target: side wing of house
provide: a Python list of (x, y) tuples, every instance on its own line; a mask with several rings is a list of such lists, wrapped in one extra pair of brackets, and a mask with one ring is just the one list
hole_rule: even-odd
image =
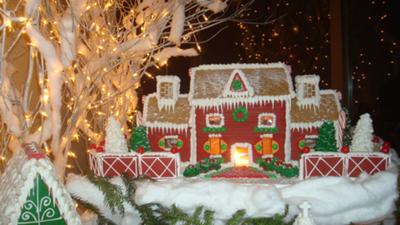
[(179, 94), (179, 78), (175, 76), (157, 76), (157, 92), (146, 96), (144, 103), (143, 118), (143, 124), (147, 129), (147, 133), (152, 151), (157, 152), (168, 152), (175, 151), (180, 154), (180, 159), (184, 162), (189, 161), (191, 156), (190, 147), (190, 129), (189, 125), (190, 115), (190, 106), (188, 100), (188, 95), (183, 95)]
[(297, 97), (292, 100), (291, 107), (291, 148), (292, 146), (291, 160), (299, 160), (303, 148), (306, 147), (313, 149), (316, 143), (319, 133), (318, 131), (323, 122), (328, 121), (332, 121), (335, 128), (335, 136), (338, 148), (340, 148), (341, 143), (339, 141), (339, 123), (338, 121), (341, 108), (336, 91), (332, 90), (318, 90), (319, 96), (318, 105), (308, 104), (310, 105), (305, 105), (299, 104), (299, 98)]

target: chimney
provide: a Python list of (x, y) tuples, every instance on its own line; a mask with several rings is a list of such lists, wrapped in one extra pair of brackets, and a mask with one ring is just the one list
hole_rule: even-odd
[(159, 110), (165, 108), (168, 110), (174, 110), (175, 105), (179, 95), (180, 89), (180, 80), (178, 76), (164, 75), (160, 76), (156, 76), (157, 84), (157, 98), (158, 106)]
[(320, 100), (319, 85), (320, 77), (316, 75), (302, 75), (300, 76), (296, 76), (295, 79), (296, 85), (297, 101), (297, 105), (302, 106), (308, 106), (312, 105), (315, 106), (319, 106)]

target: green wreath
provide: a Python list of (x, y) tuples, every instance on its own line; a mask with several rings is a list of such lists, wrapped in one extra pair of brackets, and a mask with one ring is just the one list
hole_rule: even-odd
[(234, 121), (239, 122), (246, 122), (248, 120), (249, 114), (246, 108), (242, 106), (237, 108), (233, 111), (232, 116)]

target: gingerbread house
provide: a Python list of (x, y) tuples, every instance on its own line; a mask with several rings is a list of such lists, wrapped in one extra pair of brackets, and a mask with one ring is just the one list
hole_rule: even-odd
[(190, 69), (191, 82), (189, 94), (180, 94), (180, 79), (176, 76), (157, 76), (157, 92), (146, 96), (144, 101), (143, 124), (147, 129), (149, 139), (152, 150), (156, 152), (167, 152), (173, 149), (179, 152), (181, 161), (194, 163), (205, 158), (223, 157), (224, 161), (236, 165), (245, 165), (252, 164), (259, 158), (276, 157), (287, 162), (299, 160), (301, 149), (307, 146), (313, 148), (317, 137), (319, 127), (326, 121), (330, 121), (334, 124), (336, 140), (339, 140), (339, 114), (341, 108), (336, 91), (332, 90), (319, 90), (319, 75), (308, 75), (296, 76), (295, 81), (296, 90), (294, 90), (290, 67), (282, 63), (271, 63), (269, 64), (241, 64), (219, 65), (204, 65)]

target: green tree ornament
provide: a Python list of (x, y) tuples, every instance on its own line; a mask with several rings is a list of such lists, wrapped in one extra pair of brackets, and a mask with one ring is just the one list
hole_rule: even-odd
[(134, 128), (131, 135), (130, 142), (130, 151), (137, 151), (139, 147), (143, 147), (145, 152), (147, 152), (151, 151), (150, 143), (148, 138), (146, 128), (142, 126), (137, 126), (139, 127)]
[(325, 121), (322, 125), (319, 130), (319, 135), (317, 139), (315, 149), (316, 151), (327, 152), (337, 152), (337, 145), (335, 137), (335, 130), (334, 125), (332, 121)]

